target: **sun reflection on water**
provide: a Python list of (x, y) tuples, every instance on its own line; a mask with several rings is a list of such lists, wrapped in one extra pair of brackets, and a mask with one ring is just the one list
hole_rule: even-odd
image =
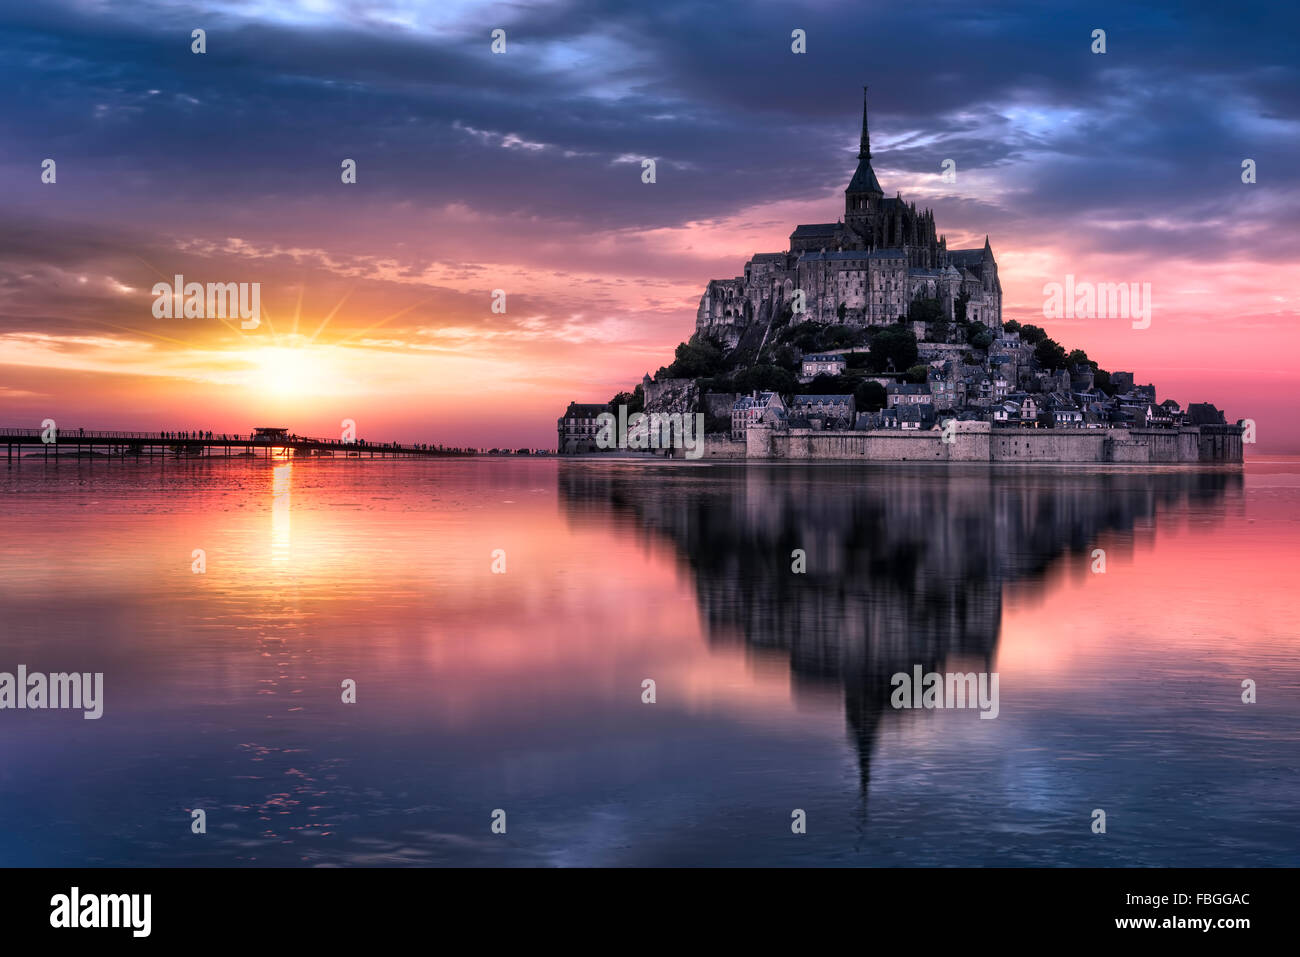
[(290, 555), (290, 506), (292, 479), (292, 464), (286, 464), (273, 467), (273, 495), (271, 541), (271, 552), (272, 562), (276, 564), (287, 562)]

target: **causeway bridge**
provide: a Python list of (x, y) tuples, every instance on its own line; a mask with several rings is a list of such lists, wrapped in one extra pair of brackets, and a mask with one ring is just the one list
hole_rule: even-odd
[(46, 460), (64, 458), (128, 458), (287, 457), (348, 457), (361, 458), (463, 456), (477, 454), (475, 450), (419, 444), (375, 443), (360, 439), (350, 441), (296, 435), (285, 429), (259, 428), (250, 433), (223, 433), (208, 431), (135, 432), (45, 428), (29, 429), (0, 427), (0, 446), (5, 446), (7, 462), (19, 462), (38, 453)]

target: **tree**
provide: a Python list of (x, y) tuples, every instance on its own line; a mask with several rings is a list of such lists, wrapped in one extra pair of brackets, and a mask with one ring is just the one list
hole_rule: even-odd
[(644, 411), (644, 388), (639, 383), (631, 393), (625, 391), (619, 393), (612, 398), (608, 404), (611, 412), (617, 413), (619, 405), (627, 405), (628, 415)]
[(1067, 368), (1067, 356), (1064, 349), (1060, 344), (1049, 338), (1044, 338), (1035, 345), (1035, 358), (1043, 369), (1054, 370)]
[(783, 328), (778, 335), (776, 341), (781, 344), (789, 344), (805, 353), (818, 351), (820, 347), (819, 342), (821, 330), (817, 323), (810, 322), (801, 322)]
[(771, 391), (783, 394), (790, 394), (796, 391), (798, 385), (796, 377), (789, 371), (774, 365), (757, 365), (737, 373), (733, 378), (734, 389), (740, 393), (748, 393), (754, 391)]
[(954, 316), (958, 322), (963, 323), (967, 321), (967, 307), (970, 297), (969, 293), (962, 291), (954, 301)]
[(869, 367), (870, 357), (869, 353), (861, 352), (851, 352), (846, 355), (846, 367), (850, 370), (862, 370)]
[(823, 329), (818, 339), (819, 349), (830, 350), (850, 347), (857, 344), (860, 333), (854, 328), (844, 325), (831, 325)]
[(797, 373), (801, 367), (798, 351), (788, 344), (782, 344), (771, 352), (771, 363), (792, 372)]
[(987, 350), (993, 344), (995, 337), (991, 330), (985, 328), (976, 330), (973, 335), (969, 338), (968, 343), (978, 349)]
[(854, 391), (855, 404), (858, 411), (874, 412), (879, 410), (885, 406), (887, 399), (886, 389), (880, 383), (873, 380), (863, 380)]
[(900, 325), (879, 329), (874, 336), (870, 348), (870, 367), (877, 372), (883, 372), (891, 362), (895, 370), (903, 370), (916, 363), (918, 352), (916, 339), (912, 331)]
[(910, 302), (908, 316), (909, 321), (934, 322), (944, 317), (941, 302), (936, 298), (922, 298), (918, 297)]
[(1022, 329), (1021, 324), (1015, 320), (1009, 320), (1003, 323), (1003, 329), (1005, 333), (1009, 335), (1011, 334), (1020, 333)]
[(853, 390), (853, 384), (842, 375), (833, 375), (826, 372), (818, 375), (809, 382), (801, 385), (798, 390), (802, 394), (817, 394), (840, 395), (846, 394)]
[(905, 376), (907, 382), (914, 384), (922, 384), (926, 382), (928, 378), (928, 366), (923, 364), (910, 366), (906, 371)]
[(1081, 366), (1094, 365), (1088, 357), (1085, 351), (1080, 349), (1074, 349), (1067, 355), (1067, 361), (1071, 367), (1076, 366)]
[(941, 315), (927, 325), (926, 334), (928, 340), (932, 342), (943, 343), (947, 341), (951, 333), (951, 327), (946, 317)]
[(1035, 345), (1047, 339), (1048, 337), (1046, 331), (1032, 324), (1027, 324), (1020, 328), (1021, 340), (1031, 345)]
[(697, 335), (692, 336), (689, 341), (679, 344), (676, 350), (674, 362), (668, 367), (668, 376), (672, 378), (694, 378), (713, 375), (722, 368), (723, 352), (719, 345), (710, 338)]

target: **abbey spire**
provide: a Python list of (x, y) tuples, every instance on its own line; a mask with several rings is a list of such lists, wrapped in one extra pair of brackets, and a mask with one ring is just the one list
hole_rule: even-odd
[(863, 86), (863, 116), (858, 167), (845, 192), (845, 224), (857, 235), (859, 243), (870, 244), (873, 240), (877, 206), (884, 194), (871, 166), (866, 95), (867, 87)]
[(867, 110), (867, 91), (868, 87), (864, 84), (863, 91), (863, 103), (862, 124), (859, 159), (869, 161), (871, 156), (870, 149)]

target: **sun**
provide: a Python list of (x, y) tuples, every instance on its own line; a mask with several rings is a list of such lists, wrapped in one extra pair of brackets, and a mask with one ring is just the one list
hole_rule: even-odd
[(251, 373), (251, 385), (263, 394), (286, 398), (299, 397), (323, 391), (328, 387), (328, 376), (327, 365), (319, 349), (295, 348), (269, 346), (248, 354), (253, 366)]

